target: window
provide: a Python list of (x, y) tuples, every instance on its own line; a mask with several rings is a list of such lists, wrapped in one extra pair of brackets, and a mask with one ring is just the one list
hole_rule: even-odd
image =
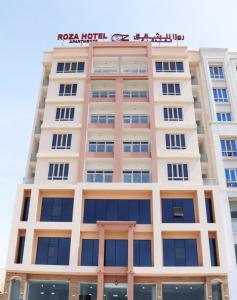
[(74, 113), (75, 109), (70, 107), (61, 107), (56, 109), (56, 114), (55, 121), (73, 121), (74, 119)]
[(120, 267), (124, 266), (124, 267), (128, 265), (128, 241), (126, 240), (105, 240), (105, 266), (113, 266)]
[(165, 134), (166, 145), (166, 149), (186, 149), (185, 136), (184, 134)]
[(123, 171), (123, 182), (130, 183), (146, 183), (151, 182), (151, 178), (150, 171), (141, 171), (133, 170), (131, 171)]
[(60, 84), (59, 91), (59, 96), (76, 96), (77, 92), (77, 84)]
[(151, 241), (149, 240), (134, 240), (134, 266), (140, 267), (151, 266), (152, 266), (151, 257)]
[(123, 142), (123, 151), (126, 152), (149, 152), (150, 150), (149, 143), (147, 142), (141, 142), (137, 141), (135, 142), (131, 142), (125, 141), (127, 142)]
[(164, 262), (164, 266), (198, 266), (197, 245), (196, 239), (163, 239), (163, 250)]
[(168, 180), (172, 180), (177, 181), (175, 180), (179, 181), (188, 180), (188, 168), (187, 164), (167, 164)]
[(210, 255), (211, 259), (211, 266), (218, 266), (217, 252), (216, 249), (216, 242), (215, 238), (209, 238)]
[[(205, 300), (206, 298), (206, 294), (204, 286), (204, 284), (198, 284), (194, 283), (186, 284), (179, 284), (175, 283), (171, 284), (170, 283), (168, 284), (163, 284), (162, 287), (162, 299), (165, 300), (191, 300), (189, 299), (196, 300)], [(215, 300), (214, 297), (213, 300)]]
[(193, 199), (162, 199), (162, 222), (165, 223), (195, 223), (195, 217)]
[(220, 282), (213, 282), (212, 285), (212, 299), (215, 300), (220, 300), (224, 299), (222, 297), (222, 286)]
[(91, 96), (92, 94), (92, 98), (114, 98), (115, 96), (115, 91), (113, 90), (93, 90)]
[(219, 79), (224, 78), (223, 71), (223, 70), (222, 66), (211, 66), (209, 67), (210, 73), (211, 78), (215, 79)]
[(28, 221), (29, 208), (30, 202), (30, 197), (25, 197), (23, 203), (23, 209), (22, 214), (21, 221)]
[(215, 88), (214, 90), (213, 88), (213, 93), (214, 101), (217, 102), (228, 102), (227, 90), (225, 89)]
[(223, 122), (232, 121), (231, 113), (219, 113), (215, 114), (217, 115), (217, 121)]
[(30, 280), (28, 283), (28, 292), (27, 299), (42, 300), (49, 300), (53, 299), (58, 300), (68, 300), (69, 298), (69, 282), (59, 281), (49, 281), (41, 280), (43, 281)]
[(237, 244), (234, 244), (235, 252), (236, 262), (237, 264)]
[(50, 163), (49, 166), (48, 176), (48, 180), (66, 180), (68, 179), (69, 163)]
[(156, 72), (184, 72), (184, 69), (183, 62), (177, 62), (173, 61), (169, 62), (170, 61), (165, 62), (161, 62), (160, 61), (156, 62)]
[(149, 122), (149, 117), (146, 115), (124, 115), (123, 118), (123, 123), (126, 124), (148, 124)]
[(115, 116), (113, 115), (91, 115), (90, 120), (91, 123), (94, 124), (114, 124), (115, 118)]
[(222, 156), (229, 156), (229, 157), (233, 156), (237, 156), (237, 149), (236, 140), (223, 139), (220, 141), (221, 143)]
[(225, 169), (225, 174), (227, 187), (237, 187), (237, 169)]
[(157, 299), (156, 292), (156, 285), (154, 284), (149, 284), (145, 283), (147, 284), (134, 284), (134, 299), (139, 300), (155, 300)]
[(25, 236), (20, 236), (18, 242), (18, 247), (16, 261), (17, 264), (22, 264), (23, 260), (24, 249), (25, 241)]
[(162, 86), (162, 91), (163, 95), (181, 95), (180, 88), (180, 84), (178, 83), (163, 83)]
[(213, 209), (212, 204), (212, 200), (210, 198), (206, 198), (205, 201), (206, 208), (207, 222), (210, 223), (214, 223)]
[(9, 300), (16, 300), (20, 299), (21, 295), (20, 294), (21, 281), (17, 279), (12, 279), (11, 281), (11, 285), (10, 285), (11, 287), (10, 296)]
[(144, 90), (124, 90), (123, 93), (123, 97), (126, 98), (147, 98), (148, 96), (148, 91)]
[(163, 108), (164, 117), (164, 121), (183, 121), (183, 113), (182, 108), (178, 108), (173, 107), (169, 108)]
[(118, 200), (112, 199), (114, 200), (89, 199), (85, 199), (84, 206), (84, 217), (83, 222), (89, 224), (94, 224), (98, 221), (136, 221), (137, 224), (151, 224), (150, 200)]
[(84, 299), (86, 300), (87, 297), (87, 300), (97, 300), (97, 284), (95, 283), (91, 283), (92, 282), (88, 283), (80, 283), (80, 296), (82, 300), (84, 296)]
[(70, 245), (70, 238), (45, 237), (38, 237), (37, 251), (36, 258), (36, 264), (49, 265), (69, 265)]
[(114, 171), (107, 171), (93, 170), (89, 170), (91, 171), (87, 171), (87, 182), (112, 182), (113, 172)]
[(89, 143), (88, 150), (90, 152), (114, 152), (114, 142), (109, 141), (107, 142), (94, 142), (90, 141)]
[(82, 239), (82, 244), (81, 261), (81, 265), (84, 266), (98, 266), (98, 256), (99, 240), (97, 239)]
[(70, 222), (72, 221), (73, 203), (73, 198), (45, 198), (45, 196), (42, 200), (42, 204), (40, 221), (53, 222)]
[(72, 134), (53, 134), (52, 143), (52, 149), (70, 149), (71, 147)]
[(237, 231), (237, 202), (235, 201), (230, 201), (230, 207), (231, 219), (233, 232), (236, 233)]
[(84, 62), (59, 62), (57, 65), (57, 73), (80, 73), (84, 72)]

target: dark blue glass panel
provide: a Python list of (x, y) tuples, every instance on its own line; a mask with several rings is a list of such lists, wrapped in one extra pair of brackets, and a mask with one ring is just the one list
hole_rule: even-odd
[(175, 256), (175, 247), (174, 240), (170, 239), (164, 239), (163, 242), (163, 262), (164, 266), (174, 266), (176, 265)]
[(74, 118), (74, 114), (75, 108), (71, 108), (70, 113), (70, 120), (73, 120)]
[(162, 62), (156, 62), (156, 72), (162, 72)]
[(162, 222), (165, 223), (172, 223), (173, 221), (173, 209), (172, 200), (170, 199), (162, 199)]
[(19, 237), (18, 248), (16, 263), (18, 264), (21, 264), (23, 260), (24, 249), (25, 241), (25, 236), (21, 236)]
[(64, 84), (60, 84), (59, 92), (59, 96), (63, 96), (64, 95), (64, 91), (65, 85)]
[(84, 72), (84, 67), (85, 63), (83, 62), (78, 62), (77, 69), (78, 72)]
[(86, 266), (97, 266), (98, 264), (98, 249), (99, 241), (97, 240), (87, 239), (83, 239), (82, 242), (82, 248), (81, 261), (81, 265)]
[(128, 241), (126, 240), (106, 240), (105, 243), (105, 266), (118, 266), (116, 267), (123, 266), (127, 266), (128, 260)]
[(40, 221), (57, 222), (71, 222), (72, 220), (73, 206), (73, 198), (44, 198), (42, 199), (42, 203), (41, 216)]
[(150, 224), (151, 222), (151, 215), (150, 204), (150, 200), (137, 200), (139, 201), (140, 211), (140, 221), (137, 223), (144, 224)]
[(213, 223), (214, 221), (213, 217), (212, 204), (212, 200), (207, 198), (205, 200), (206, 208), (207, 222), (209, 223)]
[(164, 116), (164, 120), (167, 120), (168, 118), (168, 109), (166, 108), (163, 109)]
[(82, 222), (87, 223), (96, 223), (96, 216), (95, 211), (96, 209), (95, 204), (95, 200), (87, 199), (84, 202), (84, 221)]
[(95, 200), (95, 205), (96, 209), (95, 211), (96, 217), (96, 221), (105, 221), (106, 219), (106, 200)]
[(106, 220), (109, 221), (117, 221), (118, 219), (118, 202), (120, 201), (116, 200), (107, 200), (106, 205), (107, 203), (107, 210), (106, 208), (107, 213)]
[(128, 213), (128, 200), (120, 200), (122, 201), (118, 201), (118, 220), (121, 221), (127, 221), (129, 220)]
[(57, 73), (62, 73), (64, 69), (64, 63), (58, 63), (57, 66)]
[(197, 243), (195, 239), (187, 239), (185, 240), (186, 248), (186, 266), (198, 266), (197, 246)]
[(138, 223), (142, 223), (143, 219), (142, 221), (142, 212), (141, 215), (141, 219), (140, 216), (140, 201), (138, 200), (130, 200), (132, 201), (128, 201), (129, 207), (129, 219), (127, 220), (132, 221), (136, 221)]
[(25, 197), (24, 200), (22, 215), (21, 221), (28, 221), (29, 208), (30, 204), (30, 197)]
[(211, 265), (214, 266), (218, 266), (217, 256), (216, 249), (216, 243), (215, 238), (209, 238), (210, 255), (211, 259)]
[(183, 72), (184, 71), (183, 62), (176, 62), (177, 71), (179, 72)]
[(194, 223), (195, 221), (194, 207), (193, 200), (191, 199), (184, 199), (186, 200), (182, 200), (183, 214), (184, 214), (183, 219), (184, 223)]
[(134, 240), (134, 266), (151, 266), (151, 241), (149, 240)]

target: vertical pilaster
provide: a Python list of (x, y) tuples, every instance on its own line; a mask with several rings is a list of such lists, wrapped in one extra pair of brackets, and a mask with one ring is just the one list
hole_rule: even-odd
[(123, 81), (121, 78), (117, 78), (115, 84), (115, 91), (116, 95), (115, 100), (115, 115), (116, 115), (115, 119), (114, 140), (114, 168), (113, 181), (116, 182), (121, 182), (122, 180), (122, 126), (123, 106)]
[(104, 290), (104, 252), (105, 234), (104, 225), (99, 225), (99, 248), (98, 267), (98, 276), (97, 295), (97, 300), (103, 300)]
[(133, 289), (134, 283), (133, 266), (133, 250), (134, 244), (133, 246), (134, 240), (134, 226), (132, 225), (130, 225), (128, 231), (128, 291), (127, 296), (128, 294), (128, 300), (133, 300)]

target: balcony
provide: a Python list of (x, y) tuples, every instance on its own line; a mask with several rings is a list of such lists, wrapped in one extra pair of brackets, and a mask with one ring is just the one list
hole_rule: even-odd
[(210, 178), (203, 178), (203, 185), (217, 185), (218, 184), (216, 179)]
[(197, 133), (200, 134), (204, 134), (204, 127), (202, 126), (197, 126)]
[(194, 101), (194, 108), (199, 109), (201, 108), (201, 103), (197, 101)]
[(33, 184), (34, 182), (34, 177), (28, 178), (30, 177), (24, 177), (23, 179), (23, 183), (26, 184)]
[(146, 74), (148, 70), (147, 67), (148, 66), (124, 66), (122, 69), (122, 73), (140, 74)]
[(31, 162), (36, 162), (37, 158), (37, 153), (32, 153), (30, 159)]
[(118, 68), (116, 67), (94, 67), (93, 69), (93, 73), (98, 74), (105, 74), (112, 73), (116, 73), (118, 72)]
[(141, 102), (148, 101), (148, 91), (144, 90), (124, 90), (123, 93), (124, 101), (130, 101)]
[(43, 86), (48, 86), (49, 82), (49, 79), (44, 79), (42, 83)]
[(115, 101), (115, 91), (113, 90), (93, 90), (91, 93), (91, 95), (92, 101), (99, 102), (99, 101), (104, 102), (111, 102)]
[(41, 126), (36, 126), (35, 129), (34, 133), (37, 134), (41, 134)]
[(227, 187), (236, 188), (237, 188), (237, 181), (226, 181), (226, 183)]
[(208, 162), (208, 158), (207, 154), (201, 154), (200, 159), (201, 162)]

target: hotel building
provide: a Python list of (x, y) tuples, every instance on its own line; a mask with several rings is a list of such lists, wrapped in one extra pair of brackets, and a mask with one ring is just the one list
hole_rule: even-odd
[(193, 52), (182, 46), (162, 47), (143, 42), (101, 42), (82, 47), (60, 47), (44, 53), (43, 72), (24, 181), (18, 188), (9, 247), (3, 300), (75, 300), (125, 300), (210, 300), (237, 300), (237, 272), (234, 246), (237, 242), (237, 87), (237, 53), (230, 53), (225, 49), (202, 49)]

